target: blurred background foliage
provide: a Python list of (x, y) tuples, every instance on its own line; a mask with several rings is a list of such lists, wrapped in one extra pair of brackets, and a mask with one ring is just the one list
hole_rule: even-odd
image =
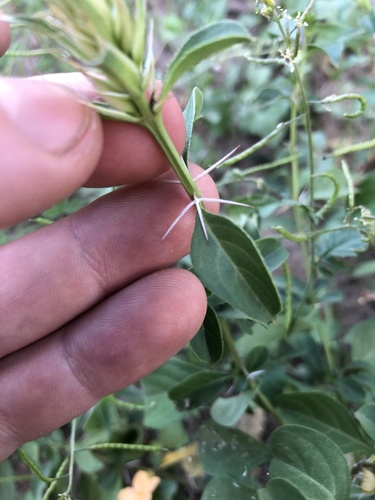
[[(224, 356), (211, 367), (203, 346), (188, 347), (140, 383), (107, 398), (77, 420), (73, 498), (113, 500), (139, 469), (148, 470), (162, 479), (152, 498), (163, 500), (282, 498), (282, 486), (262, 492), (269, 476), (284, 477), (275, 464), (269, 469), (267, 464), (277, 456), (277, 444), (293, 446), (304, 453), (297, 437), (321, 441), (323, 451), (334, 450), (334, 465), (324, 462), (316, 450), (310, 449), (311, 459), (322, 475), (335, 475), (345, 485), (351, 471), (351, 485), (342, 496), (321, 496), (321, 500), (375, 498), (365, 478), (375, 479), (373, 473), (375, 365), (375, 260), (373, 251), (375, 200), (374, 147), (355, 147), (375, 137), (374, 47), (375, 17), (370, 0), (316, 0), (301, 42), (303, 54), (299, 63), (305, 88), (311, 106), (316, 174), (332, 174), (338, 186), (337, 198), (318, 227), (323, 230), (341, 227), (349, 215), (359, 230), (350, 227), (333, 242), (332, 233), (323, 233), (317, 240), (317, 266), (319, 273), (316, 290), (318, 309), (306, 301), (304, 259), (299, 242), (278, 239), (269, 250), (268, 266), (272, 267), (286, 308), (277, 321), (265, 330), (211, 297), (210, 304), (219, 316), (224, 340)], [(252, 44), (201, 63), (176, 86), (175, 92), (184, 108), (194, 86), (200, 87), (204, 96), (203, 117), (197, 122), (190, 158), (206, 168), (237, 145), (242, 152), (290, 119), (300, 103), (294, 75), (286, 65), (266, 63), (280, 57), (281, 39), (276, 25), (256, 13), (255, 2), (243, 0), (218, 0), (212, 3), (195, 0), (150, 0), (150, 14), (155, 18), (155, 52), (159, 75), (189, 32), (220, 18), (238, 19), (255, 38)], [(274, 236), (273, 226), (282, 226), (293, 233), (299, 230), (290, 171), (292, 162), (298, 158), (299, 206), (309, 198), (308, 141), (303, 125), (298, 122), (293, 141), (288, 127), (259, 149), (233, 167), (227, 167), (214, 174), (224, 197), (249, 202), (252, 210), (230, 207), (226, 213), (256, 239)], [(66, 490), (66, 469), (47, 498), (47, 486), (15, 454), (0, 465), (0, 497), (8, 500), (54, 498)], [(26, 54), (40, 49), (35, 35), (14, 28), (11, 52), (1, 60), (2, 75), (24, 76), (69, 70), (48, 55)], [(70, 425), (22, 448), (44, 475), (53, 478), (69, 452)], [(103, 194), (105, 190), (82, 189), (41, 215), (41, 219), (58, 220)], [(349, 100), (324, 106), (319, 103), (324, 97), (357, 92), (367, 100), (366, 112), (354, 121), (343, 115), (357, 111), (360, 103)], [(332, 182), (327, 176), (316, 179), (315, 202), (322, 207), (332, 199)], [(1, 245), (38, 228), (38, 221), (31, 221), (0, 233)], [(15, 1), (1, 7), (6, 11), (33, 13), (41, 8), (41, 0)], [(287, 0), (279, 3), (293, 15), (307, 7), (308, 1)], [(356, 209), (348, 215), (348, 195), (353, 187)], [(122, 443), (123, 448), (94, 448), (100, 443)], [(279, 424), (280, 419), (294, 430), (292, 439)], [(309, 480), (299, 477), (302, 493)], [(345, 157), (350, 173), (342, 169), (341, 159)], [(191, 263), (188, 256), (179, 265), (189, 267)], [(340, 148), (350, 148), (345, 155), (340, 154)], [(161, 448), (158, 452), (143, 446)], [(289, 498), (314, 498), (306, 495)], [(200, 360), (195, 353), (204, 351)]]

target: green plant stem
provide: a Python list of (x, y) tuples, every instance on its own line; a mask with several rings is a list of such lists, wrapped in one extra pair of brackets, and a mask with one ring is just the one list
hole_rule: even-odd
[(76, 452), (87, 450), (129, 450), (134, 451), (153, 452), (168, 451), (168, 449), (164, 447), (151, 445), (132, 444), (122, 443), (100, 443), (77, 449), (76, 448)]
[[(243, 373), (247, 378), (249, 374), (244, 364), (235, 344), (227, 324), (225, 321), (221, 321), (221, 326), (224, 340), (234, 363), (238, 371)], [(276, 418), (281, 425), (284, 421), (275, 408), (264, 393), (260, 390), (260, 386), (256, 382), (254, 379), (248, 379), (249, 384), (251, 389), (254, 391), (254, 395), (256, 395), (264, 408), (265, 409)]]
[(74, 457), (76, 449), (75, 445), (76, 435), (77, 423), (77, 419), (74, 419), (71, 424), (70, 444), (69, 465), (69, 469), (68, 474), (69, 480), (67, 488), (65, 492), (61, 496), (64, 498), (70, 498), (70, 493), (72, 489), (73, 484), (74, 462)]
[[(296, 122), (298, 106), (293, 99), (291, 105), (291, 110), (289, 148), (291, 155), (296, 155), (297, 151), (297, 120)], [(297, 202), (299, 201), (300, 191), (300, 184), (299, 180), (300, 176), (298, 156), (291, 163), (291, 185), (292, 199)], [(302, 232), (304, 227), (303, 219), (301, 215), (301, 209), (297, 206), (293, 207), (293, 212), (296, 228), (298, 233)], [(308, 276), (309, 262), (307, 244), (301, 240), (300, 247), (307, 277)]]
[[(290, 136), (289, 141), (289, 150), (291, 155), (296, 155), (297, 151), (297, 124), (295, 120), (297, 113), (297, 106), (293, 100), (291, 102)], [(299, 168), (298, 157), (291, 161), (291, 185), (292, 197), (294, 201), (298, 201), (299, 197), (300, 188), (299, 179)], [(300, 218), (299, 210), (297, 206), (294, 210), (295, 211), (295, 215), (297, 230), (301, 231), (302, 227)]]
[[(308, 141), (309, 174), (309, 193), (310, 199), (309, 203), (311, 215), (310, 218), (310, 231), (312, 235), (314, 231), (314, 222), (312, 216), (314, 212), (315, 177), (314, 148), (312, 134), (312, 128), (310, 110), (302, 78), (299, 71), (299, 69), (295, 64), (294, 69), (300, 91), (302, 104), (305, 116), (305, 125)], [(316, 275), (315, 256), (315, 243), (313, 237), (310, 241), (310, 270), (309, 277), (310, 299), (313, 304), (314, 301), (314, 292)]]
[(318, 321), (318, 329), (324, 350), (328, 365), (329, 369), (332, 374), (335, 372), (335, 364), (334, 360), (330, 346), (324, 321)]
[(40, 480), (47, 484), (53, 483), (54, 479), (46, 477), (43, 474), (37, 466), (27, 455), (20, 447), (17, 452), (20, 454), (21, 458), (30, 468)]
[(285, 318), (285, 324), (284, 339), (286, 339), (289, 333), (292, 323), (293, 316), (292, 297), (292, 282), (290, 268), (286, 262), (284, 262), (283, 267), (285, 282), (285, 302), (284, 306)]
[(21, 482), (30, 480), (34, 477), (33, 476), (32, 474), (26, 474), (24, 475), (15, 475), (3, 477), (0, 477), (0, 485), (2, 484), (6, 484), (16, 482)]
[[(177, 150), (165, 128), (163, 121), (161, 108), (156, 109), (158, 103), (160, 106), (162, 102), (156, 103), (152, 102), (143, 91), (139, 91), (138, 86), (130, 87), (127, 84), (130, 79), (126, 77), (126, 81), (122, 82), (118, 74), (113, 68), (121, 68), (126, 76), (127, 75), (127, 67), (123, 64), (127, 59), (122, 57), (116, 52), (107, 56), (108, 60), (106, 64), (107, 73), (116, 81), (118, 81), (118, 86), (126, 88), (134, 103), (139, 113), (140, 118), (138, 122), (152, 134), (156, 141), (163, 151), (185, 190), (191, 199), (195, 197), (201, 197), (201, 193), (183, 160)], [(127, 109), (120, 110), (127, 114)], [(137, 75), (133, 78), (137, 81)]]
[(281, 426), (285, 423), (283, 419), (277, 411), (276, 409), (266, 395), (261, 391), (260, 387), (261, 386), (254, 381), (256, 380), (250, 380), (249, 383), (251, 389), (254, 390), (254, 396), (258, 397), (260, 402), (264, 409), (274, 416), (277, 421), (278, 421)]
[(69, 461), (69, 457), (66, 457), (60, 466), (56, 474), (55, 479), (49, 486), (44, 495), (42, 499), (43, 500), (48, 500), (55, 489), (57, 485), (58, 481), (62, 476)]
[(167, 132), (163, 123), (161, 112), (158, 112), (153, 118), (144, 122), (144, 126), (150, 131), (164, 152), (185, 190), (192, 200), (195, 196), (201, 198), (201, 194), (197, 185), (191, 175), (181, 156), (180, 156)]
[[(234, 156), (229, 157), (228, 159), (221, 163), (219, 167), (220, 169), (234, 164), (246, 158), (264, 146), (273, 138), (280, 133), (283, 129), (291, 124), (291, 121), (287, 121), (279, 124), (273, 131), (250, 147), (238, 154)], [(297, 122), (303, 115), (294, 117), (294, 121)]]
[(330, 156), (337, 157), (347, 154), (368, 149), (374, 148), (375, 146), (375, 139), (374, 139), (367, 141), (335, 149), (331, 154)]
[(138, 404), (125, 401), (121, 400), (117, 398), (113, 395), (107, 397), (108, 400), (112, 402), (119, 408), (129, 411), (145, 411), (145, 410), (147, 406), (143, 404)]
[(243, 373), (247, 376), (249, 374), (245, 367), (236, 347), (232, 337), (228, 326), (226, 321), (220, 321), (221, 328), (223, 333), (223, 337), (229, 352), (236, 367), (238, 371)]
[[(302, 108), (305, 118), (305, 126), (308, 142), (309, 187), (309, 203), (310, 213), (309, 224), (310, 228), (309, 249), (309, 256), (302, 250), (304, 258), (307, 277), (307, 297), (312, 305), (315, 303), (315, 284), (317, 277), (317, 271), (315, 259), (315, 223), (314, 221), (315, 209), (314, 203), (315, 199), (315, 171), (313, 133), (311, 118), (310, 109), (302, 76), (294, 57), (290, 61), (291, 66), (296, 78), (300, 96)], [(274, 12), (274, 17), (290, 54), (298, 55), (299, 50), (299, 38), (296, 39), (297, 46), (293, 48), (293, 43), (289, 33), (284, 30), (279, 13), (275, 7)], [(320, 332), (327, 362), (330, 368), (334, 366), (332, 353), (328, 342), (324, 332)], [(294, 170), (292, 164), (292, 189), (293, 197), (299, 195), (299, 186), (298, 182), (299, 176), (298, 165), (295, 161)], [(291, 155), (295, 151), (296, 131), (291, 130)], [(302, 22), (308, 13), (313, 7), (315, 0), (311, 0), (301, 17)], [(295, 219), (297, 227), (300, 231), (302, 230), (299, 212)], [(295, 116), (296, 112), (292, 107), (291, 119)], [(303, 240), (301, 240), (301, 249), (304, 244)]]

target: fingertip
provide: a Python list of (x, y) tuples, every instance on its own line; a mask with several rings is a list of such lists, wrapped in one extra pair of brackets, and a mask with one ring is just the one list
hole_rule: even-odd
[(11, 33), (9, 23), (2, 21), (0, 21), (0, 56), (2, 56), (8, 49), (10, 44), (11, 38)]
[(186, 134), (185, 122), (181, 107), (173, 93), (170, 93), (163, 107), (162, 113), (164, 125), (178, 152), (182, 154), (185, 146)]
[[(148, 130), (141, 125), (104, 120), (104, 148), (97, 167), (86, 185), (90, 187), (101, 187), (141, 182), (151, 179), (158, 176), (170, 168), (170, 163), (156, 140)], [(176, 98), (171, 94), (165, 103), (162, 111), (163, 123), (177, 150), (181, 155), (185, 144), (185, 124), (181, 108)]]
[(29, 80), (8, 78), (0, 80), (0, 87), (2, 98), (0, 109), (0, 125), (1, 129), (0, 146), (2, 161), (0, 165), (2, 180), (0, 191), (0, 226), (6, 227), (36, 215), (68, 196), (85, 182), (95, 167), (100, 156), (102, 145), (102, 132), (101, 123), (96, 114), (85, 105), (79, 102), (78, 96), (70, 90), (54, 84)]

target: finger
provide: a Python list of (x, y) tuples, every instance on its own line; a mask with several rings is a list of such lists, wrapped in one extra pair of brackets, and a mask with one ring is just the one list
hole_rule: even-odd
[[(140, 182), (159, 175), (171, 167), (166, 157), (155, 140), (147, 130), (140, 126), (132, 124), (104, 121), (104, 149), (98, 165), (86, 185), (90, 187), (99, 187), (117, 185), (128, 183)], [(175, 98), (171, 95), (164, 105), (163, 110), (163, 119), (166, 129), (176, 146), (178, 151), (182, 153), (185, 141), (185, 126), (183, 117), (180, 107)]]
[[(0, 248), (0, 315), (2, 322), (0, 333), (0, 357), (13, 352), (55, 330), (118, 290), (147, 274), (171, 265), (188, 253), (195, 220), (195, 211), (190, 209), (165, 240), (161, 239), (170, 225), (190, 200), (180, 186), (168, 184), (158, 181), (150, 181), (141, 185), (131, 186), (116, 191), (100, 199), (78, 212), (38, 231)], [(217, 191), (212, 181), (206, 176), (199, 180), (199, 185), (204, 195), (217, 197)], [(215, 205), (209, 204), (208, 209), (216, 209)]]
[(3, 55), (7, 50), (9, 46), (11, 37), (10, 28), (9, 23), (1, 21), (0, 22), (0, 55)]
[(0, 226), (4, 227), (26, 219), (44, 210), (64, 198), (87, 180), (96, 166), (102, 151), (102, 129), (100, 121), (96, 114), (86, 106), (78, 102), (77, 97), (71, 90), (51, 83), (17, 79), (1, 79), (0, 84), (0, 152)]
[(66, 423), (92, 406), (102, 397), (135, 382), (154, 370), (184, 346), (198, 330), (203, 320), (206, 308), (206, 299), (204, 288), (194, 276), (184, 270), (170, 269), (145, 277), (111, 297), (76, 321), (44, 339), (0, 361), (0, 460), (5, 458), (24, 442), (35, 439)]
[[(142, 127), (133, 124), (104, 120), (103, 124), (104, 134), (104, 147), (100, 161), (86, 185), (93, 187), (111, 186), (143, 181), (156, 176), (168, 169), (170, 165), (167, 159), (156, 142), (148, 131)], [(163, 107), (163, 121), (167, 131), (178, 151), (182, 153), (185, 142), (185, 125), (180, 106), (174, 96), (170, 94)], [(90, 82), (81, 73), (67, 73), (46, 75), (37, 78), (61, 84), (73, 89), (91, 101), (100, 98)]]

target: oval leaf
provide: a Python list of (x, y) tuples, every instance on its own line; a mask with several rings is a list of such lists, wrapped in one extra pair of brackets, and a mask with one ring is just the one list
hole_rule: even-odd
[(362, 451), (370, 454), (372, 448), (369, 442), (365, 441), (359, 431), (355, 420), (345, 406), (323, 392), (312, 391), (307, 393), (298, 392), (281, 395), (278, 400), (282, 410), (281, 413), (286, 423), (303, 425), (321, 432), (334, 441), (340, 448), (343, 453)]
[(225, 20), (216, 22), (194, 32), (184, 44), (174, 58), (167, 70), (164, 80), (160, 99), (162, 102), (174, 84), (184, 72), (191, 70), (194, 66), (210, 56), (235, 44), (250, 41), (248, 33), (239, 23), (229, 20)]
[(197, 335), (191, 340), (190, 344), (197, 357), (202, 361), (213, 364), (220, 360), (223, 354), (224, 346), (223, 338), (220, 323), (214, 310), (214, 309), (208, 306), (205, 319), (203, 324)]
[[(327, 500), (348, 499), (350, 492), (350, 471), (344, 455), (334, 442), (323, 434), (307, 427), (296, 425), (284, 425), (272, 433), (270, 443), (274, 456), (270, 466), (270, 488), (272, 481), (279, 480), (287, 482), (289, 490), (295, 490), (295, 493), (299, 492), (300, 496), (284, 497), (287, 498), (299, 498), (307, 500), (313, 500), (322, 499)], [(268, 495), (267, 487), (264, 495), (259, 497), (263, 499), (277, 498), (272, 495)]]
[(227, 218), (203, 211), (204, 221), (207, 229), (208, 239), (207, 241), (198, 218), (195, 227), (191, 250), (191, 254), (194, 270), (205, 286), (234, 308), (245, 314), (248, 318), (263, 324), (269, 323), (280, 310), (281, 306), (280, 299), (272, 278), (257, 247), (251, 238), (246, 233)]
[(263, 443), (259, 441), (247, 434), (237, 429), (223, 427), (210, 421), (210, 423), (204, 425), (198, 430), (197, 439), (199, 443), (199, 457), (205, 472), (216, 477), (229, 477), (238, 484), (247, 485), (251, 482), (251, 471), (256, 467), (268, 461), (271, 457), (268, 447)]

